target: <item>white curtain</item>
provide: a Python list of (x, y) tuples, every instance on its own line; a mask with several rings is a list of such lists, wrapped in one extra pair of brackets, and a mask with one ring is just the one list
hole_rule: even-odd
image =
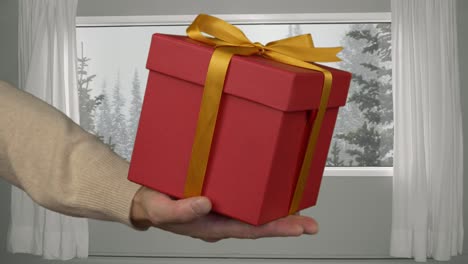
[[(19, 65), (20, 87), (25, 90), (49, 103), (66, 114), (76, 122), (79, 123), (79, 115), (76, 74), (76, 58), (75, 23), (77, 0), (19, 0)], [(77, 257), (83, 258), (88, 256), (88, 224), (86, 219), (68, 217), (45, 209), (34, 203), (29, 196), (13, 186), (11, 201), (11, 220), (8, 239), (8, 250), (15, 253), (27, 253), (40, 255), (47, 259), (58, 259), (65, 260)]]
[(462, 179), (463, 175), (462, 128), (457, 43), (456, 12), (456, 0), (392, 0), (392, 34), (395, 126), (393, 212), (390, 255), (397, 257), (412, 257), (417, 261), (425, 261), (429, 257), (442, 261), (447, 261), (453, 256), (462, 253), (463, 234)]

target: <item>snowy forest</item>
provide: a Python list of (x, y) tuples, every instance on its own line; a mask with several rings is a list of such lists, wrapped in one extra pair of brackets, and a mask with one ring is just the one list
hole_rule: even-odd
[[(81, 42), (81, 52), (77, 58), (78, 64), (77, 68), (78, 80), (78, 93), (80, 109), (80, 123), (81, 127), (89, 132), (94, 134), (114, 151), (126, 160), (130, 160), (133, 148), (133, 143), (135, 138), (142, 105), (142, 85), (137, 69), (133, 73), (133, 81), (129, 84), (122, 84), (120, 80), (120, 73), (117, 73), (112, 87), (108, 87), (106, 82), (101, 84), (102, 95), (92, 96), (92, 89), (90, 85), (93, 81), (97, 74), (88, 73), (87, 69), (92, 59), (84, 56), (84, 46)], [(125, 98), (122, 94), (122, 89), (131, 89), (131, 98)], [(127, 114), (125, 111), (126, 104), (131, 104)]]
[[(351, 24), (346, 34), (342, 36), (340, 45), (345, 48), (339, 55), (342, 61), (337, 64), (338, 68), (351, 72), (353, 76), (346, 106), (340, 109), (327, 161), (327, 166), (334, 167), (347, 167), (351, 166), (366, 167), (387, 167), (393, 165), (393, 122), (391, 52), (391, 39), (390, 24), (383, 23), (379, 24)], [(80, 106), (80, 125), (86, 130), (94, 134), (114, 151), (125, 159), (130, 160), (137, 129), (142, 104), (145, 85), (141, 80), (137, 69), (130, 73), (124, 73), (116, 72), (115, 79), (110, 82), (106, 81), (99, 84), (95, 83), (95, 79), (98, 73), (88, 71), (89, 65), (93, 63), (93, 59), (85, 56), (86, 43), (80, 43), (77, 61), (78, 91)], [(289, 32), (287, 36), (297, 35), (303, 33), (300, 25), (289, 25)], [(122, 83), (121, 74), (132, 74), (131, 83)], [(130, 96), (123, 96), (123, 91), (131, 91)], [(98, 95), (92, 90), (97, 88), (101, 91)]]

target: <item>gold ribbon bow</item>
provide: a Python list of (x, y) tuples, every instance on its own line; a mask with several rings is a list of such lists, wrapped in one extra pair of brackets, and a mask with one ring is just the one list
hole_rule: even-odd
[[(246, 56), (259, 55), (272, 60), (321, 72), (324, 74), (324, 83), (319, 107), (310, 136), (302, 164), (300, 173), (289, 211), (290, 215), (298, 211), (299, 206), (309, 173), (314, 154), (316, 144), (325, 112), (327, 107), (332, 84), (332, 75), (329, 71), (309, 62), (329, 62), (341, 60), (335, 55), (341, 51), (342, 47), (328, 48), (318, 48), (314, 47), (311, 35), (306, 34), (271, 42), (265, 45), (257, 42), (251, 42), (240, 29), (218, 18), (200, 13), (187, 29), (187, 34), (190, 38), (215, 47), (215, 50), (210, 61), (206, 78), (199, 115), (194, 142), (192, 148), (192, 153), (185, 185), (185, 196), (188, 197), (201, 195), (215, 127), (226, 74), (232, 56), (236, 54)], [(211, 36), (203, 36), (202, 32)]]

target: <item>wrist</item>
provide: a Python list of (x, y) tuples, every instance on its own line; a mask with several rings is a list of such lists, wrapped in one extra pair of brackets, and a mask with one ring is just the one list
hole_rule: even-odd
[(137, 229), (141, 230), (145, 230), (152, 226), (152, 224), (149, 219), (146, 213), (144, 205), (144, 200), (142, 196), (143, 196), (145, 187), (141, 187), (135, 194), (134, 199), (133, 197), (130, 215), (130, 220), (133, 226)]

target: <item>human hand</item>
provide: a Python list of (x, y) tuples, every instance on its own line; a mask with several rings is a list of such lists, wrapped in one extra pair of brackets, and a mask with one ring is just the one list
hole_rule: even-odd
[(232, 238), (255, 239), (265, 237), (280, 237), (299, 236), (303, 234), (315, 234), (318, 230), (318, 225), (315, 220), (309, 217), (297, 215), (291, 215), (281, 219), (259, 226), (254, 226), (232, 219), (212, 213), (210, 213), (212, 205), (208, 198), (204, 197), (195, 197), (178, 200), (172, 200), (169, 196), (142, 186), (136, 194), (133, 200), (131, 212), (131, 218), (134, 225), (138, 228), (145, 229), (152, 226), (174, 233), (200, 239), (209, 242), (215, 242), (227, 238)]

